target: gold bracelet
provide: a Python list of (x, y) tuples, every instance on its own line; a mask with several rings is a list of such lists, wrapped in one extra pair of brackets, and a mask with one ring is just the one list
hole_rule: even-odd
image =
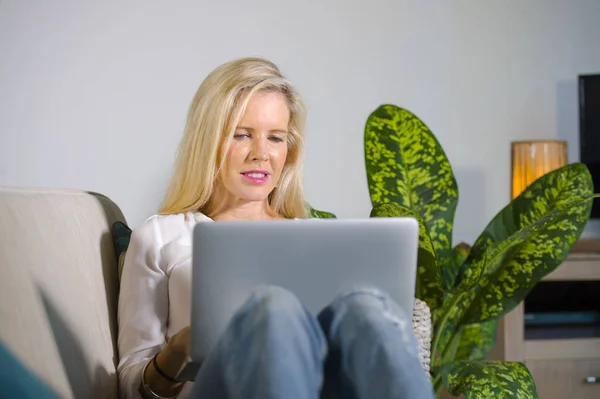
[(179, 393), (174, 396), (168, 397), (166, 397), (159, 395), (152, 390), (147, 384), (145, 380), (145, 376), (148, 365), (154, 360), (150, 359), (151, 360), (147, 361), (143, 369), (142, 370), (141, 380), (141, 384), (145, 393), (149, 395), (152, 399), (176, 399), (179, 395)]

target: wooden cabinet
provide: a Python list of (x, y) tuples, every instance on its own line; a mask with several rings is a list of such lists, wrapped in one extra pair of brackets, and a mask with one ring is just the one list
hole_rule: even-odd
[[(585, 399), (600, 398), (600, 374), (600, 359), (573, 359), (571, 360), (538, 360), (526, 361), (527, 366), (535, 380), (539, 398), (547, 399), (554, 398), (577, 399)], [(587, 377), (594, 377), (597, 376), (599, 381), (595, 382), (587, 381)]]
[[(525, 306), (522, 302), (517, 308), (502, 319), (499, 326), (497, 345), (488, 358), (512, 361), (517, 361), (525, 363), (533, 375), (540, 398), (547, 399), (566, 399), (600, 398), (600, 333), (600, 325), (586, 336), (569, 335), (569, 330), (563, 327), (558, 338), (526, 339)], [(586, 253), (573, 253), (565, 262), (543, 280), (543, 282), (561, 282), (565, 283), (586, 282), (588, 289), (591, 282), (598, 282), (597, 298), (600, 299), (600, 254)], [(597, 381), (593, 382), (593, 377), (597, 377)]]

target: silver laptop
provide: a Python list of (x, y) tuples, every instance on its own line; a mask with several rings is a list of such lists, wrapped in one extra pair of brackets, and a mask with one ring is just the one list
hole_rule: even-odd
[(361, 286), (375, 286), (387, 292), (411, 316), (413, 308), (418, 242), (418, 222), (412, 218), (371, 218), (367, 219), (325, 219), (197, 223), (193, 237), (192, 273), (191, 360), (197, 364), (201, 363), (225, 329), (232, 316), (248, 299), (255, 288), (261, 285), (274, 285), (282, 287), (294, 293), (308, 310), (316, 314), (331, 302), (336, 295)]

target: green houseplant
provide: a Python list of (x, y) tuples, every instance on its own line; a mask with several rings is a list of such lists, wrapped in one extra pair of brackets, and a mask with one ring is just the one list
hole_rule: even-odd
[(318, 210), (313, 208), (309, 205), (307, 205), (307, 206), (309, 210), (309, 214), (310, 218), (326, 219), (331, 218), (336, 218), (336, 215), (332, 213), (325, 211)]
[(459, 192), (450, 163), (436, 138), (423, 122), (411, 112), (393, 105), (382, 105), (371, 114), (366, 122), (364, 138), (367, 179), (373, 207), (370, 217), (392, 217), (409, 216), (417, 219), (420, 226), (416, 297), (426, 302), (433, 313), (434, 337), (432, 343), (432, 381), (438, 395), (445, 386), (454, 397), (463, 394), (467, 398), (537, 398), (535, 385), (527, 368), (521, 363), (485, 361), (486, 356), (494, 344), (498, 319), (518, 305), (541, 278), (555, 269), (566, 257), (581, 233), (589, 217), (593, 195), (592, 179), (586, 167), (578, 163), (565, 166), (538, 179), (493, 218), (472, 246), (464, 243), (452, 247), (452, 230)]

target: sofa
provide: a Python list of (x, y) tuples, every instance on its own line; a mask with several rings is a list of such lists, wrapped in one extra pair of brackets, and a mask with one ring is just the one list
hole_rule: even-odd
[[(111, 229), (115, 222), (126, 222), (120, 208), (107, 197), (100, 194), (82, 191), (32, 188), (0, 187), (0, 342), (35, 376), (63, 398), (118, 398), (118, 381), (116, 371), (118, 360), (117, 346), (118, 252), (115, 248)], [(429, 367), (430, 323), (429, 309), (423, 302), (415, 301), (414, 326), (421, 350), (423, 367), (427, 372)]]
[(118, 288), (117, 260), (110, 229), (114, 221), (125, 221), (119, 207), (103, 195), (73, 190), (36, 189), (1, 187), (0, 195), (0, 341), (22, 363), (62, 398), (118, 398), (118, 384), (116, 372), (117, 356), (117, 329), (116, 316)]

